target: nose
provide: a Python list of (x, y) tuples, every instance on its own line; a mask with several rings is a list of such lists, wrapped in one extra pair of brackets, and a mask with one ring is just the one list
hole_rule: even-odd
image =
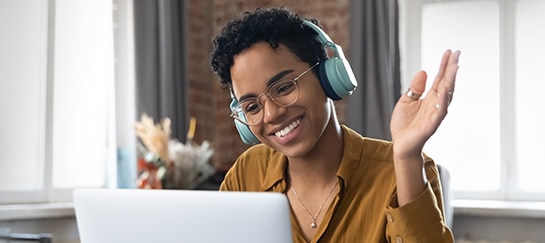
[(268, 96), (267, 97), (266, 95), (267, 99), (262, 99), (261, 104), (262, 102), (263, 110), (263, 122), (266, 123), (274, 123), (279, 120), (282, 116), (282, 115), (286, 113), (286, 107), (281, 106), (277, 104)]

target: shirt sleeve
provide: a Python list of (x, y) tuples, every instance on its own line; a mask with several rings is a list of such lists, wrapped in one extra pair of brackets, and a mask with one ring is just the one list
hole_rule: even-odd
[(386, 232), (386, 236), (389, 242), (425, 242), (450, 243), (454, 241), (452, 233), (446, 225), (441, 208), (438, 205), (432, 186), (428, 183), (425, 191), (413, 201), (401, 207), (397, 206), (397, 197), (395, 193), (392, 197), (390, 204), (385, 211), (385, 216), (387, 221)]

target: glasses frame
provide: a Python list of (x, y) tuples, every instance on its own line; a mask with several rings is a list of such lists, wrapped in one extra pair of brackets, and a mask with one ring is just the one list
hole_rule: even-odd
[[(277, 105), (282, 107), (286, 107), (294, 103), (298, 100), (299, 94), (297, 96), (294, 101), (288, 104), (280, 104), (269, 94), (273, 86), (283, 81), (291, 81), (295, 86), (298, 93), (299, 91), (298, 82), (305, 74), (309, 72), (319, 64), (319, 61), (296, 77), (292, 79), (284, 79), (280, 80), (269, 86), (267, 88), (266, 92), (260, 94), (254, 98), (248, 98), (251, 99), (255, 99), (260, 107), (261, 117), (259, 121), (255, 123), (251, 123), (251, 124), (246, 121), (246, 113), (241, 109), (242, 102), (238, 103), (231, 111), (230, 117), (248, 126), (257, 125), (263, 121), (263, 114), (264, 102), (265, 101), (261, 102), (261, 97), (266, 96), (271, 100)], [(240, 117), (238, 112), (242, 112), (244, 115), (244, 117)], [(245, 101), (249, 99), (245, 99)]]

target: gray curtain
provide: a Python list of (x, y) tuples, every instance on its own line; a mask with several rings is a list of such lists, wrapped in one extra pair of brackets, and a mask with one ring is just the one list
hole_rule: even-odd
[(137, 121), (143, 112), (153, 117), (156, 122), (165, 117), (169, 117), (172, 122), (172, 137), (177, 138), (181, 141), (185, 141), (188, 119), (185, 94), (184, 59), (184, 40), (183, 35), (184, 31), (183, 10), (185, 1), (171, 0), (148, 0), (144, 1), (134, 1), (134, 9), (136, 76), (136, 101)]
[(396, 102), (400, 96), (400, 74), (399, 41), (398, 4), (397, 0), (352, 0), (351, 41), (351, 52), (346, 55), (350, 57), (350, 62), (358, 82), (358, 88), (348, 99), (347, 122), (349, 126), (365, 136), (390, 140), (391, 136), (389, 128), (391, 114)]

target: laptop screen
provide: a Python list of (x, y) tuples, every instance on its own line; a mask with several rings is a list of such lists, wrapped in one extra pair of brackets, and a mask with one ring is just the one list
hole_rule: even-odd
[(76, 216), (81, 243), (160, 242), (235, 242), (239, 243), (252, 242), (292, 242), (289, 208), (289, 204), (285, 195), (280, 193), (266, 192), (232, 192), (181, 190), (106, 189), (77, 189), (73, 192)]

